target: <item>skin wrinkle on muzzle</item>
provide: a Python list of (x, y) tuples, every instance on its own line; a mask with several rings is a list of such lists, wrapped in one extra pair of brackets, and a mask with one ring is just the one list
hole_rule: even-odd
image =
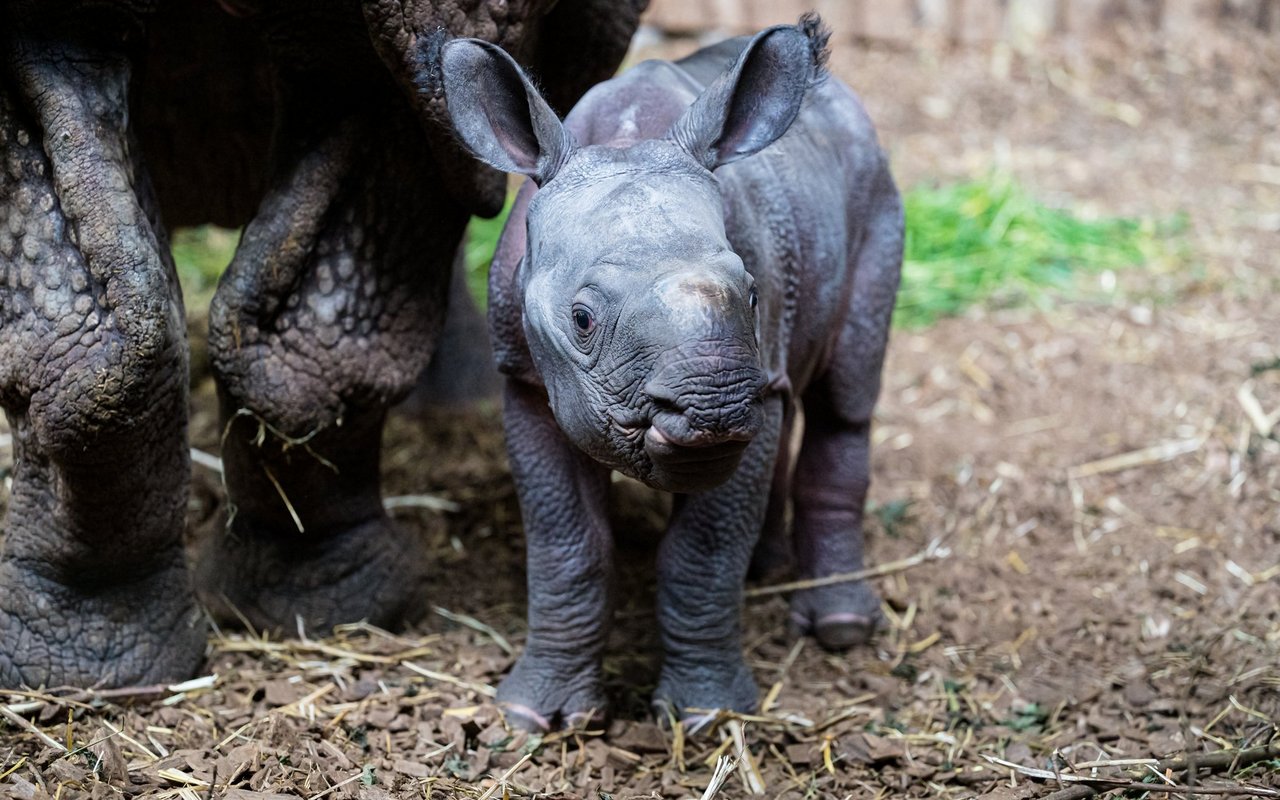
[(670, 439), (672, 433), (681, 433), (680, 439), (691, 439), (724, 437), (750, 439), (753, 429), (752, 417), (765, 386), (755, 347), (730, 337), (711, 340), (701, 340), (666, 352), (655, 364), (644, 390), (647, 395), (675, 409), (681, 425), (675, 430), (664, 427), (663, 432)]
[[(197, 11), (177, 4), (51, 0), (0, 0), (0, 396), (13, 430), (15, 462), (0, 567), (0, 685), (153, 683), (187, 678), (203, 656), (206, 631), (195, 613), (195, 590), (222, 621), (291, 632), (300, 616), (313, 631), (361, 618), (392, 627), (425, 609), (423, 541), (388, 520), (379, 493), (379, 449), (387, 408), (416, 384), (440, 332), (459, 244), (471, 212), (496, 212), (504, 192), (501, 176), (463, 157), (446, 129), (442, 91), (416, 68), (449, 35), (486, 36), (535, 64), (565, 107), (615, 69), (637, 24), (644, 0), (573, 0), (459, 4), (381, 0), (243, 0)], [(210, 220), (245, 228), (236, 257), (219, 286), (211, 313), (210, 352), (226, 434), (222, 456), (233, 515), (229, 530), (199, 538), (193, 581), (181, 546), (189, 478), (186, 317), (160, 213), (131, 124), (131, 114), (145, 123), (164, 194), (185, 225)], [(211, 64), (234, 75), (175, 87), (181, 76)], [(488, 358), (486, 345), (462, 339), (451, 364)], [(158, 97), (200, 109), (192, 117), (152, 104)], [(191, 170), (178, 156), (192, 152), (208, 161)], [(253, 111), (274, 118), (231, 129)]]
[[(590, 91), (562, 124), (511, 58), (480, 41), (453, 41), (442, 50), (445, 91), (457, 134), (476, 157), (497, 168), (526, 175), (490, 268), (490, 323), (506, 384), (504, 420), (528, 547), (529, 630), (526, 649), (496, 695), (514, 724), (540, 729), (604, 714), (600, 664), (608, 630), (612, 534), (603, 508), (611, 468), (677, 495), (658, 557), (658, 619), (665, 658), (653, 702), (660, 720), (670, 713), (697, 726), (705, 709), (754, 710), (758, 693), (742, 653), (739, 607), (755, 543), (763, 537), (765, 555), (792, 551), (801, 578), (862, 569), (862, 516), (869, 476), (868, 438), (902, 259), (902, 205), (870, 123), (853, 92), (822, 72), (826, 35), (817, 17), (806, 16), (797, 27), (781, 26), (707, 48), (677, 63), (647, 61)], [(866, 640), (876, 621), (879, 602), (865, 581), (816, 587), (792, 594), (792, 627), (835, 650)], [(800, 402), (807, 423), (792, 478), (790, 441)], [(788, 503), (794, 504), (793, 544), (782, 548)]]

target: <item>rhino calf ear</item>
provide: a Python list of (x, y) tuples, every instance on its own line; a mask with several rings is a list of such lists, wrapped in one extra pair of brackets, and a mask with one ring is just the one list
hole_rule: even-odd
[(572, 148), (572, 140), (562, 123), (510, 55), (496, 45), (476, 39), (458, 39), (444, 45), (441, 61), (446, 102), (454, 130), (467, 149), (480, 160), (499, 170), (529, 175), (541, 186), (550, 180), (563, 164)]
[(822, 40), (815, 41), (813, 36), (824, 36), (817, 28), (812, 32), (793, 26), (778, 26), (758, 33), (746, 47), (732, 68), (709, 86), (673, 125), (668, 135), (710, 170), (759, 152), (784, 134), (797, 117), (805, 94), (820, 69)]

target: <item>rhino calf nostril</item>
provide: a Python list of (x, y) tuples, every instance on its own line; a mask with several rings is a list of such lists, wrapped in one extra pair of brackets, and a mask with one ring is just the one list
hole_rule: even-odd
[(655, 412), (660, 413), (682, 414), (684, 410), (673, 398), (659, 395), (650, 395), (651, 401), (654, 407)]
[(680, 402), (678, 393), (661, 380), (650, 380), (643, 386), (643, 391), (654, 408), (655, 412), (666, 412), (676, 414), (682, 414), (684, 409)]

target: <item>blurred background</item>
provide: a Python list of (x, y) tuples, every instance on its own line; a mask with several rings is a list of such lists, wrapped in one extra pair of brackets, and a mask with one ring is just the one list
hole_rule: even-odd
[[(1188, 265), (1188, 245), (1212, 232), (1242, 246), (1222, 221), (1191, 213), (1198, 207), (1227, 213), (1249, 233), (1275, 233), (1280, 226), (1280, 176), (1275, 53), (1280, 46), (1280, 0), (956, 0), (653, 0), (628, 61), (679, 57), (702, 45), (794, 20), (807, 10), (817, 10), (833, 30), (831, 70), (858, 90), (878, 127), (910, 206), (911, 243), (899, 321), (910, 326), (959, 312), (979, 299), (999, 305), (1050, 301), (1079, 269), (1103, 273), (1097, 287), (1112, 291), (1117, 267), (1144, 264), (1157, 274)], [(235, 248), (236, 232), (204, 227), (176, 234), (176, 254), (195, 309), (201, 307)], [(504, 219), (475, 221), (469, 243), (470, 285), (482, 302), (488, 256)], [(1261, 249), (1248, 248), (1228, 267), (1244, 280), (1260, 264)]]

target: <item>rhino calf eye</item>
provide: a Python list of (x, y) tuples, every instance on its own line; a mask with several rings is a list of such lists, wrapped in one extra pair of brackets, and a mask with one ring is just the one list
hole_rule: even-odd
[(756, 309), (758, 302), (758, 293), (756, 287), (752, 286), (749, 291), (749, 304), (752, 309)]
[(579, 306), (575, 306), (572, 313), (574, 323), (580, 332), (584, 334), (590, 333), (595, 328), (595, 319), (593, 314), (586, 308)]

